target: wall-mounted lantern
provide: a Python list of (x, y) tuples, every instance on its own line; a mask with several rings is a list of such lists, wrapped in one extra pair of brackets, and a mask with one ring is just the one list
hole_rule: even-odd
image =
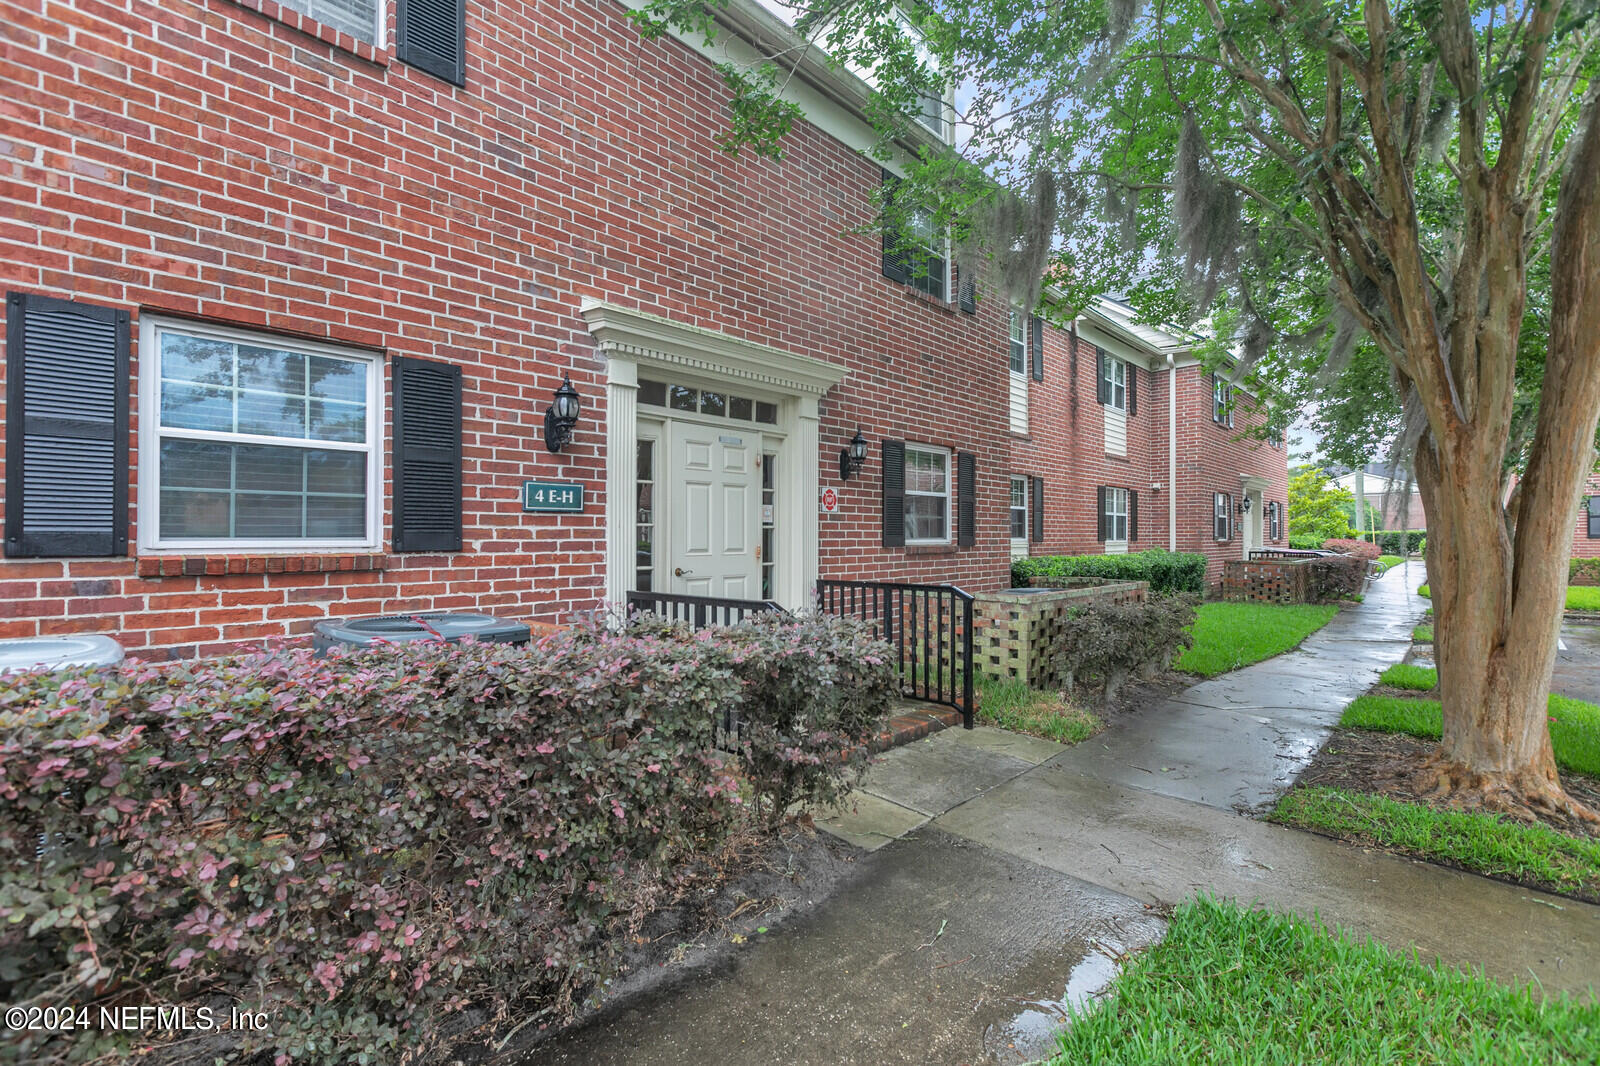
[(859, 428), (847, 446), (840, 451), (840, 475), (843, 480), (849, 480), (852, 476), (860, 471), (866, 460), (868, 445)]
[(1236, 512), (1241, 515), (1247, 515), (1251, 512), (1252, 500), (1248, 495), (1243, 495), (1236, 504)]
[(545, 445), (551, 453), (558, 453), (570, 442), (581, 411), (581, 398), (565, 374), (562, 384), (555, 392), (552, 403), (545, 413)]

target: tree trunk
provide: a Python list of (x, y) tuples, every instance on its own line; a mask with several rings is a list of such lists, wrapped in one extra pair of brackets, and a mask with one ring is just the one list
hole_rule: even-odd
[[(1435, 613), (1435, 643), (1443, 708), (1441, 748), (1425, 769), (1423, 784), (1461, 806), (1480, 805), (1524, 817), (1540, 814), (1575, 823), (1600, 824), (1600, 816), (1565, 795), (1559, 780), (1548, 731), (1548, 695), (1562, 616), (1578, 494), (1586, 474), (1600, 410), (1600, 180), (1600, 94), (1591, 94), (1575, 135), (1583, 139), (1569, 162), (1556, 212), (1552, 260), (1552, 321), (1536, 431), (1518, 493), (1517, 521), (1511, 529), (1501, 495), (1499, 445), (1469, 439), (1419, 444), (1415, 469), (1429, 523), (1427, 569)], [(1514, 322), (1480, 323), (1479, 341), (1516, 343)], [(1448, 463), (1434, 448), (1449, 449)]]

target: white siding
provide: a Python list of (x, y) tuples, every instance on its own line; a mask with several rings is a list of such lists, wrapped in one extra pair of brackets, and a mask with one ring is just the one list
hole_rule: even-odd
[(1010, 429), (1012, 433), (1024, 434), (1028, 432), (1028, 378), (1026, 374), (1010, 373), (1009, 390)]
[(1127, 440), (1126, 413), (1114, 407), (1105, 406), (1101, 409), (1105, 412), (1105, 454), (1124, 457), (1127, 453)]

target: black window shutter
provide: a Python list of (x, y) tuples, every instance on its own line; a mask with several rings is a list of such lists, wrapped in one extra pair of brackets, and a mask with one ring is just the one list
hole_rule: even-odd
[(396, 54), (401, 61), (459, 86), (465, 84), (465, 0), (398, 0), (396, 11)]
[(1040, 477), (1031, 477), (1030, 482), (1029, 501), (1031, 512), (1031, 538), (1034, 543), (1041, 543), (1045, 540), (1044, 519), (1044, 479)]
[(1109, 404), (1110, 400), (1106, 362), (1106, 353), (1099, 347), (1095, 346), (1096, 361), (1097, 400), (1101, 404)]
[(1130, 542), (1139, 540), (1138, 531), (1138, 491), (1128, 490), (1128, 535)]
[(1107, 504), (1106, 500), (1107, 488), (1103, 486), (1097, 489), (1097, 541), (1107, 541)]
[(975, 454), (961, 451), (957, 456), (957, 544), (961, 547), (972, 547), (975, 543)]
[(31, 294), (11, 293), (7, 297), (7, 423), (5, 555), (9, 557), (74, 557), (121, 556), (127, 553), (129, 405), (132, 385), (129, 370), (129, 315), (126, 311)]
[(883, 464), (882, 543), (884, 547), (903, 547), (905, 542), (904, 479), (905, 446), (903, 441), (885, 439), (882, 444)]
[(457, 365), (400, 357), (393, 359), (392, 547), (395, 552), (458, 551), (462, 549), (462, 370)]
[(1044, 381), (1044, 346), (1043, 319), (1036, 315), (1031, 317), (1030, 328), (1031, 370), (1033, 381)]
[(1139, 372), (1137, 367), (1131, 362), (1125, 364), (1127, 411), (1130, 417), (1137, 414), (1136, 397), (1136, 386)]
[(969, 314), (976, 314), (976, 303), (975, 278), (968, 276), (972, 271), (960, 271), (958, 266), (959, 296), (959, 304), (962, 311)]
[[(901, 246), (901, 236), (898, 230), (886, 223), (883, 234), (882, 272), (885, 277), (902, 284), (910, 284), (912, 271), (909, 251)], [(881, 170), (882, 180), (887, 189), (885, 201), (886, 212), (891, 206), (899, 180), (886, 170)]]

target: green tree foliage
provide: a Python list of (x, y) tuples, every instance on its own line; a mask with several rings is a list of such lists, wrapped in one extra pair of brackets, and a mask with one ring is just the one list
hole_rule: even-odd
[(1354, 535), (1351, 523), (1355, 502), (1352, 492), (1333, 485), (1327, 475), (1317, 468), (1306, 468), (1291, 476), (1288, 483), (1288, 512), (1289, 532), (1293, 535), (1315, 536), (1321, 539), (1348, 538)]

